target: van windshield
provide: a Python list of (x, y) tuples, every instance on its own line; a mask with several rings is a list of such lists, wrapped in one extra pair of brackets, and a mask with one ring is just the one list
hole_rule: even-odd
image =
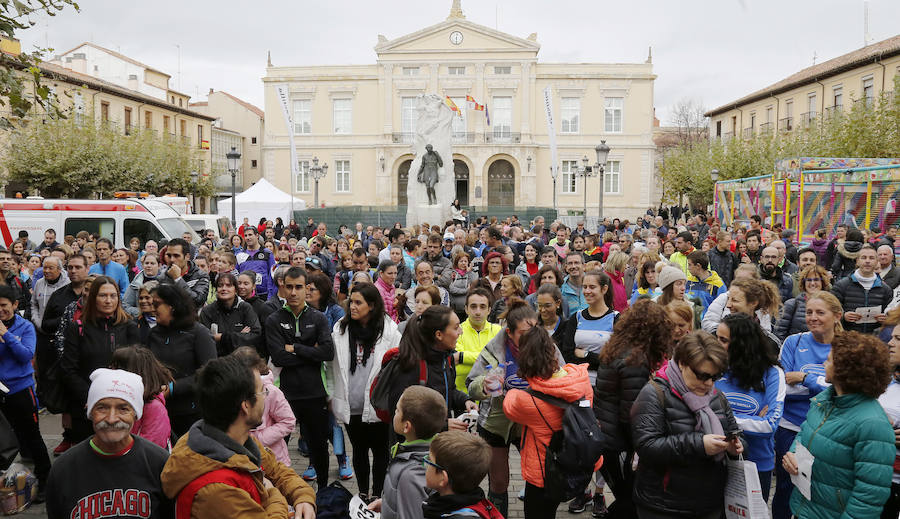
[(200, 239), (193, 229), (182, 219), (173, 217), (174, 218), (161, 218), (157, 220), (157, 222), (169, 236), (170, 239), (177, 238), (181, 238), (184, 232), (189, 232), (192, 236), (192, 243), (199, 243)]

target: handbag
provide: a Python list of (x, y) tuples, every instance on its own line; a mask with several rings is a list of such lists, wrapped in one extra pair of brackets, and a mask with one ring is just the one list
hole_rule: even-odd
[(19, 452), (19, 444), (15, 432), (3, 413), (0, 411), (0, 470), (6, 470), (13, 462), (16, 458)]
[(763, 498), (757, 468), (755, 462), (744, 460), (742, 454), (738, 460), (727, 459), (727, 481), (724, 493), (725, 515), (726, 519), (770, 519), (768, 506)]

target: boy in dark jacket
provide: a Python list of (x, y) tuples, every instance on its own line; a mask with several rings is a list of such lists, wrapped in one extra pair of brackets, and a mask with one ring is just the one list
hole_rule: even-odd
[(439, 519), (473, 517), (479, 517), (485, 519), (503, 517), (485, 497), (480, 485), (489, 469), (491, 449), (483, 439), (463, 431), (454, 430), (437, 434), (432, 441), (428, 456), (424, 459), (426, 486), (433, 491), (421, 506), (425, 519)]
[[(445, 400), (439, 392), (424, 386), (415, 385), (407, 388), (402, 394), (398, 402), (392, 425), (395, 433), (406, 438), (404, 442), (396, 444), (392, 449), (392, 456), (384, 483), (383, 498), (373, 502), (368, 508), (382, 513), (382, 519), (411, 519), (421, 517), (423, 500), (426, 496), (426, 470), (423, 461), (429, 451), (432, 438), (446, 427), (447, 422), (446, 418), (447, 410)], [(489, 460), (489, 455), (483, 459)]]

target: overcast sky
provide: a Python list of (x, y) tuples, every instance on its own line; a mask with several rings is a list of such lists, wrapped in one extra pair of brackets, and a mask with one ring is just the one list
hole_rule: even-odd
[[(807, 66), (832, 58), (864, 46), (864, 2), (860, 0), (484, 0), (462, 0), (462, 8), (468, 20), (524, 38), (536, 31), (541, 48), (538, 59), (547, 62), (644, 62), (652, 45), (657, 115), (665, 125), (672, 105), (688, 97), (699, 101), (709, 110), (781, 79)], [(266, 52), (271, 49), (274, 65), (373, 64), (376, 57), (373, 49), (379, 33), (392, 39), (445, 20), (451, 0), (332, 0), (328, 1), (282, 0), (184, 2), (177, 0), (127, 2), (119, 0), (78, 0), (81, 12), (70, 9), (54, 17), (39, 17), (36, 26), (19, 34), (24, 48), (50, 47), (61, 53), (87, 40), (123, 53), (172, 75), (171, 87), (191, 95), (194, 101), (205, 100), (209, 88), (226, 91), (262, 107)], [(900, 0), (869, 0), (869, 34), (873, 43), (896, 35), (900, 26)]]

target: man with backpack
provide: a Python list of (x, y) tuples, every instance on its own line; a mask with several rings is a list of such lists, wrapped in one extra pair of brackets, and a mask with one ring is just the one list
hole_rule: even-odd
[(176, 517), (196, 519), (230, 517), (250, 518), (287, 517), (289, 503), (294, 507), (296, 519), (315, 519), (315, 493), (295, 471), (279, 462), (272, 451), (264, 447), (257, 439), (250, 436), (250, 431), (262, 424), (266, 393), (259, 373), (243, 364), (237, 357), (227, 356), (211, 360), (196, 373), (196, 392), (202, 418), (178, 441), (162, 471), (162, 488), (168, 497), (176, 501)]

